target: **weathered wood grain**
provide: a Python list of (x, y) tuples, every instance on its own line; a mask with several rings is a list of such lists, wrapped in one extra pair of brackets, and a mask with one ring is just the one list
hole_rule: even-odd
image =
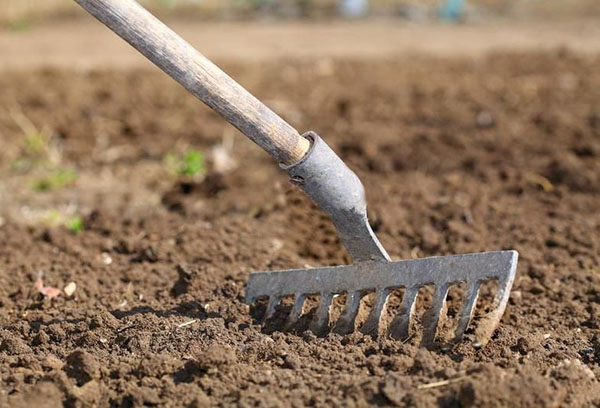
[(291, 126), (252, 95), (204, 56), (135, 1), (131, 0), (74, 0), (82, 7), (130, 44), (199, 99), (218, 113), (277, 160), (288, 165), (299, 161), (309, 149), (309, 142), (305, 139)]

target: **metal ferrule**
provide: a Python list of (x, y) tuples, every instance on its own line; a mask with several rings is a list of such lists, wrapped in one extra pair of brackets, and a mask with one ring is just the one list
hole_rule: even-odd
[(329, 214), (343, 243), (354, 262), (373, 261), (390, 261), (389, 257), (372, 230), (367, 219), (365, 192), (360, 179), (316, 133), (310, 131), (302, 135), (311, 142), (311, 147), (303, 159), (299, 162), (290, 166), (280, 165), (291, 176), (291, 182), (297, 185), (322, 209)]

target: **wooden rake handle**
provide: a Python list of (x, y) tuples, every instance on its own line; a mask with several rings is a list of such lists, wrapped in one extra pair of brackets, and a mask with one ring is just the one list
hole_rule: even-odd
[(134, 0), (75, 0), (78, 4), (130, 44), (156, 65), (261, 147), (277, 160), (287, 165), (293, 164), (299, 161), (309, 149), (310, 143), (304, 138), (290, 125), (267, 107), (179, 36), (140, 5)]

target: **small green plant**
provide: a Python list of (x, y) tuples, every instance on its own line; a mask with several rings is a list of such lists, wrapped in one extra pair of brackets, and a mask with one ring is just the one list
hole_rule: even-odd
[(39, 131), (35, 131), (26, 135), (24, 141), (24, 149), (26, 155), (33, 158), (37, 158), (42, 156), (46, 153), (48, 145), (48, 139), (44, 133)]
[(53, 228), (63, 226), (71, 232), (75, 234), (83, 231), (85, 228), (84, 222), (82, 217), (78, 215), (72, 215), (68, 216), (63, 213), (57, 209), (50, 209), (40, 220), (41, 224), (49, 228)]
[(77, 216), (72, 216), (66, 219), (64, 223), (65, 227), (70, 231), (75, 234), (83, 231), (84, 229), (84, 224), (83, 220), (81, 216), (75, 215)]
[(35, 180), (31, 183), (31, 187), (35, 190), (40, 191), (51, 191), (58, 190), (74, 182), (77, 178), (77, 174), (74, 170), (56, 169), (43, 176)]
[(203, 153), (196, 150), (191, 149), (182, 154), (169, 153), (165, 156), (164, 161), (168, 171), (179, 176), (199, 177), (205, 175), (206, 170), (205, 167), (205, 159)]

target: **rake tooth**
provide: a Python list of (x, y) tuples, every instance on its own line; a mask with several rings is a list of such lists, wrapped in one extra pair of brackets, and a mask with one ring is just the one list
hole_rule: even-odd
[(333, 293), (321, 293), (319, 305), (315, 315), (309, 326), (309, 328), (313, 333), (318, 334), (324, 331), (327, 327), (329, 323), (329, 311), (330, 307), (333, 297)]
[(301, 293), (295, 294), (295, 300), (294, 304), (287, 321), (286, 325), (286, 329), (293, 327), (297, 323), (301, 316), (303, 311), (303, 307), (306, 299), (306, 295)]
[(495, 297), (493, 305), (493, 310), (484, 316), (478, 323), (475, 333), (476, 340), (474, 345), (480, 347), (485, 346), (491, 337), (504, 313), (510, 294), (510, 288), (512, 285), (512, 281), (508, 282), (505, 278), (498, 283), (498, 291)]
[(273, 295), (271, 296), (270, 296), (265, 314), (263, 318), (263, 323), (264, 323), (274, 315), (276, 307), (279, 302), (281, 297), (279, 296)]
[(445, 302), (449, 287), (449, 284), (443, 284), (436, 287), (434, 294), (432, 307), (425, 313), (423, 320), (423, 329), (422, 346), (428, 346), (434, 343), (439, 320), (445, 305)]
[(361, 332), (375, 337), (378, 333), (379, 325), (381, 317), (387, 301), (387, 299), (390, 293), (390, 289), (385, 288), (376, 291), (375, 296), (375, 302), (373, 306), (367, 319), (361, 328)]
[(480, 282), (474, 282), (469, 285), (467, 290), (463, 304), (462, 313), (457, 328), (455, 332), (455, 336), (452, 342), (457, 342), (461, 341), (463, 336), (469, 325), (472, 319), (473, 314), (477, 299), (479, 294)]
[(335, 326), (334, 331), (336, 333), (342, 335), (348, 334), (354, 331), (356, 317), (358, 313), (361, 297), (361, 292), (353, 292), (347, 294), (344, 310), (342, 314), (338, 319)]
[(417, 287), (406, 289), (403, 296), (402, 303), (398, 312), (398, 313), (391, 323), (389, 329), (389, 333), (392, 338), (403, 340), (407, 339), (409, 336), (410, 324), (414, 311), (419, 288)]

